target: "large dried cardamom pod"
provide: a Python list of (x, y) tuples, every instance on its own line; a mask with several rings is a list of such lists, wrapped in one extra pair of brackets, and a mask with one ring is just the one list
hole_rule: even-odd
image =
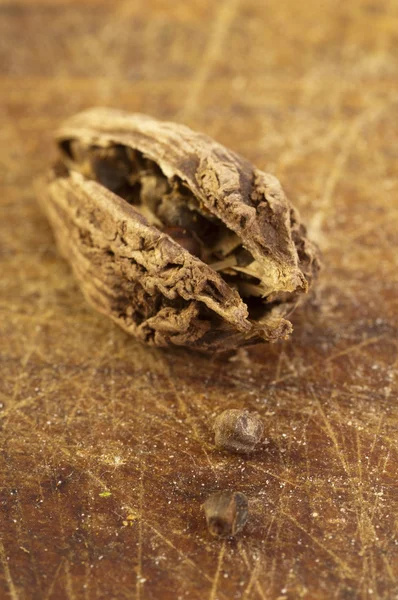
[(205, 350), (224, 350), (247, 344), (286, 338), (293, 328), (285, 317), (296, 305), (301, 294), (306, 292), (318, 268), (317, 250), (307, 239), (297, 213), (287, 200), (276, 178), (257, 169), (246, 160), (207, 137), (183, 126), (110, 109), (93, 109), (77, 115), (66, 122), (57, 133), (61, 159), (40, 188), (40, 199), (53, 228), (60, 251), (70, 263), (88, 301), (141, 341), (161, 346), (173, 344)]

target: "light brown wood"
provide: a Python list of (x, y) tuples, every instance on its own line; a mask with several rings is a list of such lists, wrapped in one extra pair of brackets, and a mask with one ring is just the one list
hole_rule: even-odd
[[(391, 600), (397, 594), (397, 398), (396, 239), (397, 219), (395, 147), (397, 143), (395, 110), (396, 87), (395, 4), (387, 1), (261, 2), (255, 0), (175, 2), (131, 1), (0, 2), (0, 214), (0, 597), (15, 600), (125, 598), (149, 600), (373, 599)], [(54, 158), (51, 134), (65, 118), (93, 105), (114, 107), (183, 123), (212, 137), (278, 177), (323, 252), (325, 266), (316, 297), (291, 318), (295, 329), (289, 341), (256, 347), (225, 359), (143, 346), (87, 305), (66, 262), (59, 256), (51, 230), (36, 201), (32, 183)], [(213, 418), (226, 408), (257, 410), (265, 422), (265, 444), (250, 457), (230, 455), (214, 448)], [(248, 496), (250, 519), (234, 541), (219, 541), (208, 533), (202, 504), (209, 494), (222, 489), (236, 490)]]

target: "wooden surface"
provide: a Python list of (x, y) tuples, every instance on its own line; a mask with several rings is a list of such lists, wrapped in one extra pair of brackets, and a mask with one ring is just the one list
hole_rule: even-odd
[[(389, 599), (398, 597), (397, 484), (397, 445), (398, 404), (394, 380), (397, 356), (396, 292), (397, 210), (394, 152), (397, 140), (393, 101), (397, 91), (396, 3), (387, 1), (197, 0), (193, 2), (76, 0), (0, 0), (0, 290), (0, 436), (0, 598), (23, 599), (252, 600), (277, 599)], [(295, 331), (290, 342), (255, 348), (234, 357), (219, 358), (144, 348), (86, 305), (66, 263), (58, 256), (49, 226), (37, 207), (31, 183), (52, 159), (51, 132), (63, 118), (92, 105), (107, 105), (180, 121), (209, 134), (278, 176), (323, 250), (325, 267), (315, 297), (294, 317)], [(259, 453), (246, 460), (218, 452), (212, 445), (211, 421), (221, 409), (237, 407), (256, 408), (265, 420), (266, 440)], [(251, 517), (243, 535), (233, 541), (219, 542), (208, 535), (201, 504), (210, 492), (224, 487), (243, 491), (249, 498)]]

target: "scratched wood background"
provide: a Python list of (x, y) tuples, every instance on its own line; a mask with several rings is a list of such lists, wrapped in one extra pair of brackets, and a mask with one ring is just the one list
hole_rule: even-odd
[[(124, 599), (151, 600), (386, 599), (398, 598), (397, 482), (398, 406), (394, 377), (397, 361), (397, 204), (394, 156), (397, 140), (394, 98), (397, 92), (397, 6), (393, 1), (197, 0), (191, 2), (158, 0), (0, 0), (0, 341), (1, 363), (0, 386), (0, 599)], [(222, 358), (151, 349), (140, 345), (86, 305), (66, 263), (58, 255), (51, 232), (36, 203), (31, 183), (52, 159), (51, 132), (63, 118), (92, 105), (108, 105), (183, 122), (213, 136), (279, 177), (323, 250), (325, 267), (316, 295), (294, 318), (295, 332), (291, 341)], [(212, 416), (229, 406), (257, 409), (266, 423), (266, 440), (258, 454), (245, 460), (215, 451), (210, 427)], [(251, 517), (243, 536), (223, 543), (208, 537), (201, 505), (208, 492), (222, 488), (238, 489), (249, 496)]]

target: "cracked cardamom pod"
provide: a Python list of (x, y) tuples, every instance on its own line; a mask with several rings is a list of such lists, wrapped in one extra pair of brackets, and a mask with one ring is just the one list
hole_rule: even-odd
[(309, 287), (319, 267), (316, 248), (307, 238), (297, 212), (287, 200), (276, 178), (255, 168), (251, 163), (207, 137), (178, 124), (158, 121), (147, 116), (108, 109), (92, 109), (79, 114), (66, 121), (56, 135), (61, 159), (39, 187), (39, 198), (53, 228), (59, 250), (69, 262), (87, 300), (98, 310), (107, 315), (125, 330), (142, 341), (159, 346), (178, 345), (203, 350), (220, 351), (260, 342), (287, 338), (293, 328), (287, 318)]

